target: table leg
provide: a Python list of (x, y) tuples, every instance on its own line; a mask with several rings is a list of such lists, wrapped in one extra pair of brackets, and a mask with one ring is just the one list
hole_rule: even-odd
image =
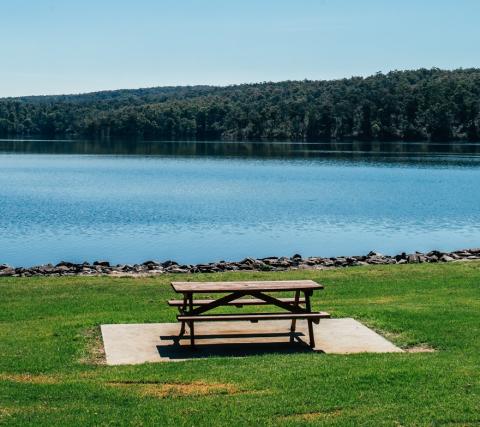
[[(291, 333), (290, 342), (294, 343), (294, 336), (296, 328), (296, 319), (292, 319), (290, 331)], [(299, 305), (299, 303), (300, 291), (295, 291), (295, 294), (294, 307), (298, 307)]]
[[(187, 296), (188, 295), (184, 294), (183, 302), (183, 306), (181, 307), (180, 312), (181, 314), (185, 314), (185, 313), (187, 309)], [(180, 337), (184, 335), (185, 333), (185, 328), (186, 326), (185, 321), (182, 321), (181, 323), (181, 327), (179, 335)]]
[[(189, 322), (190, 334), (190, 344), (191, 348), (194, 348), (195, 347), (194, 336), (194, 322), (192, 321)], [(192, 312), (193, 310), (193, 293), (189, 293), (188, 299), (189, 305), (189, 312)]]
[[(310, 347), (313, 349), (315, 347), (315, 343), (313, 329), (313, 323), (311, 319), (307, 319), (308, 325), (309, 337), (310, 343)], [(305, 291), (305, 299), (306, 311), (311, 314), (311, 305), (310, 301), (311, 291)]]

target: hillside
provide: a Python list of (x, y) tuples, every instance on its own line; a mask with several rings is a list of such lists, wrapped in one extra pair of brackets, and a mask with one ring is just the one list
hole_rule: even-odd
[(480, 141), (480, 69), (463, 69), (451, 71), (421, 69), (412, 71), (398, 71), (370, 76), (328, 81), (293, 81), (239, 85), (224, 87), (203, 86), (171, 87), (109, 91), (77, 95), (10, 98), (0, 98), (0, 137), (87, 137), (91, 138), (132, 137), (151, 139), (272, 140), (314, 141), (336, 139), (382, 140), (429, 140), (436, 141), (465, 140)]

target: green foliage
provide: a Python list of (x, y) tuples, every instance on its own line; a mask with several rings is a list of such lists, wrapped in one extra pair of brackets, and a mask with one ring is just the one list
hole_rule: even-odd
[[(287, 425), (386, 426), (479, 425), (480, 411), (480, 262), (375, 266), (319, 271), (247, 272), (143, 278), (0, 278), (0, 425), (71, 426), (143, 425), (180, 426), (266, 426)], [(325, 290), (314, 295), (314, 308), (329, 311), (335, 317), (353, 317), (380, 331), (403, 348), (430, 347), (438, 350), (433, 353), (412, 353), (333, 355), (306, 352), (288, 354), (276, 353), (240, 358), (221, 357), (200, 359), (188, 362), (147, 364), (115, 367), (99, 364), (94, 352), (101, 345), (97, 325), (110, 323), (174, 322), (176, 312), (164, 302), (175, 295), (168, 283), (172, 280), (277, 280), (302, 278), (315, 280), (325, 285)], [(195, 384), (226, 384), (227, 388), (196, 393)], [(183, 385), (188, 393), (162, 393), (164, 386)]]
[(257, 139), (315, 141), (335, 139), (387, 140), (426, 140), (439, 141), (480, 139), (480, 69), (461, 69), (453, 71), (419, 69), (414, 71), (396, 71), (364, 78), (357, 77), (330, 81), (289, 81), (278, 83), (249, 84), (223, 87), (204, 86), (151, 88), (147, 89), (109, 91), (78, 95), (12, 98), (0, 99), (0, 136), (32, 136), (53, 137), (68, 136), (97, 138), (122, 137), (211, 140), (252, 140)]

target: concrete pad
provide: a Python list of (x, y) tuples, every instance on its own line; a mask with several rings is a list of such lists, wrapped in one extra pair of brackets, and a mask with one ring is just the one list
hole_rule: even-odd
[(178, 340), (180, 327), (179, 323), (127, 324), (100, 325), (105, 349), (107, 365), (137, 364), (151, 362), (177, 361), (218, 356), (246, 356), (256, 354), (304, 352), (318, 351), (333, 354), (345, 354), (367, 352), (383, 353), (388, 352), (402, 352), (402, 350), (356, 320), (349, 318), (343, 319), (322, 319), (319, 325), (313, 325), (316, 344), (314, 351), (306, 345), (308, 341), (307, 321), (297, 321), (297, 330), (293, 338), (289, 332), (290, 320), (265, 321), (257, 323), (245, 322), (199, 322), (195, 324), (196, 350), (190, 349), (188, 335)]
[(368, 352), (375, 353), (404, 352), (399, 348), (386, 339), (361, 323), (352, 318), (343, 318), (341, 319), (328, 319), (322, 320), (318, 326), (314, 330), (316, 345), (315, 350), (320, 350), (328, 354), (347, 354)]

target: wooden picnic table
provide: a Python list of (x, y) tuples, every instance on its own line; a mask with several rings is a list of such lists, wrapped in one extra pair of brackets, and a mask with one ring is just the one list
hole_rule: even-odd
[[(321, 312), (312, 312), (310, 298), (315, 290), (322, 290), (323, 286), (311, 280), (292, 280), (288, 281), (252, 281), (230, 282), (171, 282), (174, 291), (184, 295), (182, 300), (169, 300), (168, 305), (177, 307), (180, 313), (176, 318), (181, 322), (180, 337), (185, 334), (185, 324), (189, 325), (191, 348), (195, 345), (194, 323), (198, 321), (250, 321), (292, 319), (290, 330), (292, 342), (295, 332), (297, 319), (306, 319), (308, 323), (309, 339), (311, 348), (315, 346), (313, 330), (313, 323), (318, 323), (320, 319), (330, 317), (329, 313)], [(271, 313), (209, 314), (204, 313), (221, 306), (231, 306), (242, 307), (251, 305), (269, 305), (276, 306), (284, 310), (283, 312)], [(217, 293), (224, 294), (215, 299), (194, 299), (194, 293), (213, 294)], [(286, 292), (294, 291), (294, 298), (280, 298), (265, 293)]]

